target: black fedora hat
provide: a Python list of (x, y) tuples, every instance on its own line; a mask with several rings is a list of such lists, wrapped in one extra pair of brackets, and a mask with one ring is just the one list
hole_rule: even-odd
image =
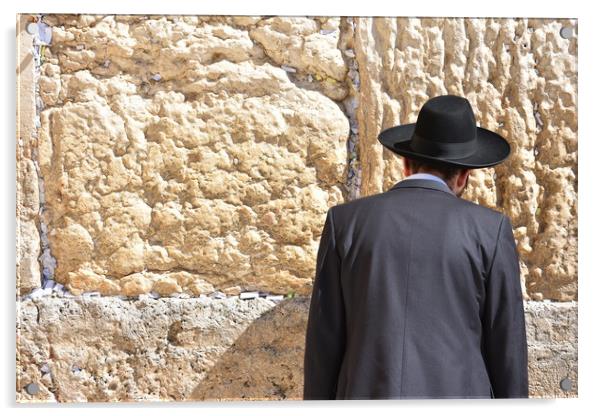
[(463, 97), (452, 95), (443, 95), (429, 99), (421, 108), (416, 123), (398, 125), (381, 131), (378, 136), (378, 140), (388, 149), (401, 156), (467, 168), (481, 168), (495, 165), (505, 160), (509, 155), (511, 150), (508, 142), (500, 135), (492, 131), (477, 126), (472, 108), (468, 100)]

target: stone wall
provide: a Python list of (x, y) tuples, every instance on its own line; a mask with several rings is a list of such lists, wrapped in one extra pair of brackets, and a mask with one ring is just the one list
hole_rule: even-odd
[[(470, 99), (481, 126), (499, 131), (511, 142), (513, 153), (506, 163), (473, 172), (465, 198), (505, 212), (512, 220), (519, 249), (529, 329), (531, 393), (534, 397), (577, 395), (577, 21), (538, 19), (442, 19), (337, 17), (163, 16), (20, 15), (18, 19), (17, 273), (18, 309), (17, 336), (17, 400), (22, 401), (55, 401), (288, 399), (301, 397), (303, 340), (318, 243), (328, 206), (384, 190), (403, 177), (401, 159), (382, 147), (375, 138), (382, 129), (413, 120), (428, 97), (449, 92)], [(566, 392), (559, 387), (564, 378), (573, 383)]]
[[(94, 298), (53, 298), (27, 299), (20, 307), (20, 337), (17, 351), (19, 355), (17, 389), (19, 401), (51, 401), (66, 402), (164, 400), (301, 400), (303, 388), (302, 364), (309, 299), (304, 297), (283, 300), (277, 304), (261, 298), (242, 300), (234, 296), (218, 300), (203, 296), (189, 299), (153, 298), (144, 296), (139, 300), (127, 301), (107, 296)], [(525, 303), (529, 345), (530, 397), (572, 397), (577, 393), (577, 306), (575, 302), (553, 303), (530, 301)], [(572, 381), (572, 391), (564, 392), (558, 384), (564, 378)], [(27, 387), (33, 384), (40, 388), (34, 396), (27, 393)]]

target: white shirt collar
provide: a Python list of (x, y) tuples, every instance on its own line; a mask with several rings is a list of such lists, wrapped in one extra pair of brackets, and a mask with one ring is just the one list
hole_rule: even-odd
[(404, 179), (404, 180), (409, 179), (429, 179), (438, 181), (444, 184), (449, 187), (445, 181), (441, 178), (435, 175), (427, 173), (419, 172), (421, 173), (415, 173), (405, 178)]

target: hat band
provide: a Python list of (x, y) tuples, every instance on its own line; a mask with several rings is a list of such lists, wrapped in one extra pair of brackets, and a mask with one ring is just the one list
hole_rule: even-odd
[(470, 141), (453, 143), (436, 141), (426, 139), (419, 135), (414, 133), (409, 145), (415, 152), (422, 153), (431, 156), (452, 159), (459, 159), (467, 157), (475, 153), (477, 149), (477, 141), (476, 137)]

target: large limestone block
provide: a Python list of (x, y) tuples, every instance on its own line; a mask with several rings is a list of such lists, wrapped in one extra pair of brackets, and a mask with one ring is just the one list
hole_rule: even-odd
[[(343, 201), (349, 121), (338, 105), (320, 92), (303, 89), (290, 80), (286, 71), (261, 59), (264, 51), (252, 41), (247, 30), (218, 23), (168, 17), (123, 19), (112, 16), (50, 16), (54, 38), (42, 67), (41, 96), (48, 107), (41, 113), (39, 161), (46, 188), (47, 222), (52, 253), (58, 262), (54, 278), (76, 293), (97, 290), (104, 294), (159, 292), (198, 292), (199, 284), (223, 288), (239, 284), (242, 288), (308, 294), (311, 289), (317, 246), (327, 208)], [(186, 271), (193, 279), (165, 284), (163, 272)]]
[(324, 22), (325, 28), (321, 28), (320, 21), (304, 17), (284, 17), (278, 16), (261, 21), (256, 28), (251, 30), (250, 35), (264, 47), (269, 57), (279, 64), (290, 66), (306, 73), (313, 74), (323, 77), (329, 77), (338, 81), (343, 81), (347, 74), (347, 69), (341, 52), (336, 45), (339, 38), (338, 18), (331, 18)]
[[(578, 311), (577, 302), (528, 302), (526, 310), (527, 336), (529, 343), (529, 357), (530, 397), (576, 397), (578, 390)], [(570, 390), (563, 390), (562, 385), (570, 386)]]
[(17, 101), (16, 146), (16, 269), (17, 294), (23, 295), (40, 286), (41, 280), (38, 258), (40, 254), (40, 238), (38, 228), (38, 213), (40, 206), (40, 199), (38, 177), (35, 161), (36, 133), (35, 129), (36, 109), (35, 80), (35, 66), (33, 57), (33, 37), (25, 30), (31, 18), (29, 15), (18, 15), (16, 28), (17, 34)]
[(348, 80), (348, 68), (342, 53), (344, 46), (345, 31), (340, 28), (341, 22), (339, 17), (318, 17), (314, 18), (275, 16), (259, 20), (249, 31), (250, 37), (262, 47), (268, 59), (287, 71), (292, 80), (302, 88), (319, 91), (330, 98), (339, 101), (344, 99), (349, 95)]
[[(233, 297), (221, 300), (199, 299), (150, 298), (136, 301), (123, 301), (116, 297), (87, 298), (43, 298), (23, 302), (19, 307), (17, 342), (17, 401), (51, 401), (68, 402), (158, 400), (186, 400), (229, 349), (234, 349), (237, 338), (258, 336), (248, 329), (265, 312), (274, 306), (273, 302), (262, 298), (246, 301)], [(24, 387), (35, 382), (41, 390), (37, 395), (28, 394)], [(234, 367), (229, 370), (231, 377), (237, 373)]]
[[(44, 401), (70, 402), (160, 400), (171, 401), (194, 400), (301, 400), (303, 388), (303, 357), (309, 298), (302, 297), (283, 300), (276, 304), (263, 298), (244, 300), (234, 297), (218, 300), (205, 297), (188, 299), (161, 298), (127, 301), (114, 297), (88, 298), (62, 298), (45, 297), (21, 302), (18, 309), (17, 346), (17, 400), (21, 402)], [(577, 302), (547, 303), (530, 301), (525, 303), (529, 356), (530, 397), (575, 397), (577, 393)], [(29, 394), (25, 388), (33, 382), (39, 387), (39, 394)], [(560, 388), (563, 379), (569, 379), (573, 387), (566, 392)]]
[(17, 161), (18, 170), (17, 193), (16, 249), (16, 272), (17, 292), (20, 296), (26, 294), (34, 289), (40, 287), (41, 281), (40, 265), (38, 259), (40, 252), (40, 238), (37, 219), (39, 204), (38, 179), (35, 166), (31, 159), (22, 159)]
[[(397, 124), (414, 122), (421, 106), (429, 97), (447, 93), (465, 96), (471, 103), (480, 126), (497, 131), (508, 139), (513, 153), (506, 162), (496, 167), (474, 171), (464, 198), (502, 211), (511, 217), (520, 253), (525, 295), (537, 300), (548, 299), (565, 301), (577, 298), (577, 48), (576, 21), (558, 19), (454, 19), (361, 17), (356, 19), (354, 46), (360, 73), (360, 102), (358, 113), (362, 196), (381, 192), (402, 178), (402, 158), (385, 149), (377, 140), (379, 131)], [(573, 36), (565, 40), (560, 34), (562, 28), (573, 28)]]

